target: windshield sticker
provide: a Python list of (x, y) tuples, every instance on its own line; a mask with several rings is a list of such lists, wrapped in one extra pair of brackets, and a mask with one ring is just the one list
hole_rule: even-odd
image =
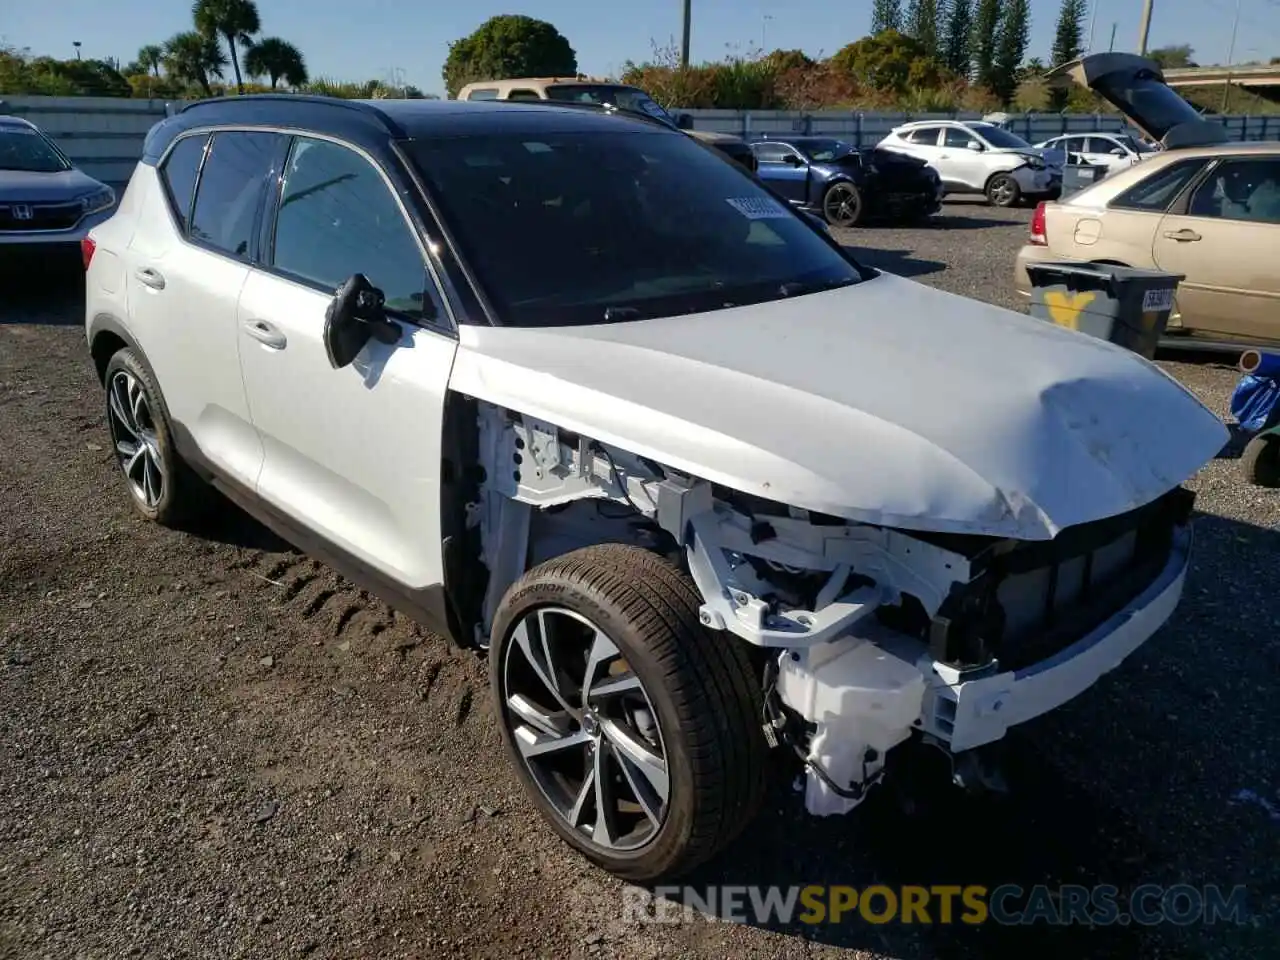
[(790, 215), (788, 211), (778, 203), (770, 198), (764, 197), (748, 197), (746, 198), (726, 198), (727, 202), (746, 218), (752, 220), (786, 218)]

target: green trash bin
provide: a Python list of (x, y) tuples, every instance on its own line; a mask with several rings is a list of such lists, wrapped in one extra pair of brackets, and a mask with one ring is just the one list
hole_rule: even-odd
[(1158, 343), (1163, 336), (1173, 307), (1176, 290), (1184, 275), (1110, 265), (1073, 262), (1044, 262), (1026, 265), (1031, 287), (1030, 316), (1116, 343), (1149, 359), (1154, 358)]

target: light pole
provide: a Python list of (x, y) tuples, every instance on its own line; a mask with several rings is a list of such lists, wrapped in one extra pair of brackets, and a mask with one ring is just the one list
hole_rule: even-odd
[(1234, 15), (1227, 62), (1226, 82), (1223, 93), (1221, 112), (1226, 115), (1228, 108), (1231, 90), (1231, 80), (1235, 46), (1241, 9), (1241, 0), (1237, 0)]
[(1144, 0), (1140, 28), (1140, 36), (1138, 53), (1142, 56), (1146, 56), (1153, 4), (1153, 0)]
[(772, 15), (768, 14), (764, 14), (762, 18), (762, 42), (761, 47), (763, 52), (767, 52), (767, 31), (768, 23), (774, 19)]
[(683, 0), (683, 21), (680, 66), (686, 69), (689, 65), (691, 18), (691, 0)]
[(1086, 48), (1086, 53), (1091, 53), (1093, 43), (1097, 9), (1097, 0), (1092, 0), (1091, 4), (1091, 8), (1089, 26), (1088, 42)]
[(78, 61), (81, 60), (81, 41), (73, 41), (73, 47), (75, 48), (76, 58)]

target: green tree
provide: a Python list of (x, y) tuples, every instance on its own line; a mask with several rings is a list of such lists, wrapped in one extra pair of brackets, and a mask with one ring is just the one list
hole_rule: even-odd
[(1029, 40), (1030, 26), (1029, 0), (1009, 0), (1002, 13), (997, 39), (994, 72), (993, 91), (1005, 105), (1012, 100), (1017, 88), (1017, 77), (1024, 58)]
[(978, 0), (973, 23), (971, 54), (976, 82), (983, 87), (994, 90), (996, 82), (996, 61), (999, 36), (1003, 12), (1002, 0)]
[(1194, 54), (1192, 46), (1187, 44), (1159, 48), (1149, 51), (1147, 55), (1164, 69), (1194, 67), (1198, 65), (1193, 58)]
[(550, 23), (523, 15), (499, 15), (489, 19), (470, 35), (451, 43), (442, 73), (446, 89), (452, 98), (464, 86), (472, 81), (544, 76), (575, 76), (578, 68), (575, 52), (565, 37)]
[(137, 62), (147, 72), (153, 73), (155, 77), (159, 77), (164, 54), (162, 47), (158, 45), (150, 44), (140, 48), (137, 55)]
[(1080, 56), (1084, 49), (1083, 34), (1083, 26), (1085, 18), (1088, 14), (1087, 0), (1062, 0), (1051, 55), (1051, 65), (1056, 66), (1069, 62)]
[(249, 47), (253, 44), (253, 36), (259, 32), (261, 27), (259, 14), (254, 0), (195, 0), (192, 9), (193, 18), (197, 31), (204, 36), (215, 41), (219, 38), (225, 40), (229, 51), (238, 93), (243, 93), (243, 85), (238, 53), (237, 44)]
[(859, 86), (885, 92), (904, 93), (911, 87), (936, 87), (942, 80), (941, 64), (927, 54), (921, 42), (893, 30), (887, 30), (852, 43), (838, 51), (831, 59), (832, 67), (852, 80)]
[(887, 30), (896, 30), (900, 31), (903, 27), (901, 0), (874, 0), (872, 9), (871, 34), (875, 35)]
[(954, 73), (962, 77), (968, 77), (971, 70), (971, 34), (973, 27), (973, 0), (950, 0), (946, 8), (940, 43), (940, 57), (945, 66)]
[(272, 90), (276, 88), (280, 80), (292, 87), (300, 87), (308, 82), (308, 73), (302, 53), (296, 46), (278, 37), (266, 37), (249, 48), (245, 56), (245, 69), (252, 76), (268, 76)]
[(906, 18), (906, 28), (904, 32), (920, 43), (927, 55), (936, 57), (939, 52), (938, 27), (939, 17), (938, 0), (909, 0)]
[(166, 70), (173, 78), (198, 86), (204, 96), (212, 96), (211, 78), (220, 78), (228, 62), (217, 41), (198, 32), (190, 31), (175, 35), (164, 44), (164, 61)]

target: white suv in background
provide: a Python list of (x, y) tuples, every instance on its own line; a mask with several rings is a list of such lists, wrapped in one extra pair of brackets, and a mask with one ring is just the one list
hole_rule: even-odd
[(1025, 198), (1053, 198), (1061, 193), (1064, 157), (1062, 151), (1049, 151), (1033, 146), (1017, 135), (993, 123), (982, 121), (915, 121), (897, 127), (877, 145), (881, 148), (894, 150), (920, 158), (938, 170), (946, 194), (983, 194), (991, 204), (1002, 207), (1014, 206)]

